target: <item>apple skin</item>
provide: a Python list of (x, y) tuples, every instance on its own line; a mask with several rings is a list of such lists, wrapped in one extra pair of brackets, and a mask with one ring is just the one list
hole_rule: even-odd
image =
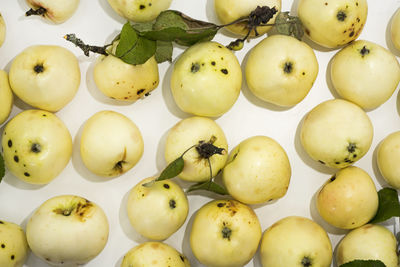
[(0, 124), (4, 123), (7, 119), (9, 116), (12, 109), (13, 103), (13, 94), (11, 88), (9, 84), (8, 74), (4, 71), (0, 69)]
[(390, 34), (391, 40), (393, 44), (397, 50), (400, 50), (400, 8), (398, 8), (394, 14), (392, 18), (391, 24), (390, 27)]
[(46, 14), (45, 12), (44, 17), (48, 19), (57, 24), (63, 23), (71, 17), (75, 12), (78, 7), (80, 0), (26, 0), (27, 3), (32, 9), (36, 10), (41, 7), (46, 9)]
[(400, 131), (396, 131), (386, 136), (378, 146), (377, 153), (377, 163), (379, 170), (383, 177), (389, 184), (397, 189), (400, 189), (400, 167), (398, 163), (400, 158)]
[(10, 85), (13, 91), (21, 100), (30, 105), (37, 108), (53, 112), (58, 111), (70, 102), (74, 97), (79, 87), (81, 76), (78, 61), (74, 54), (65, 48), (59, 46), (47, 45), (35, 45), (27, 48), (15, 57), (12, 62), (9, 74), (9, 79)]
[(62, 170), (67, 166), (72, 154), (72, 139), (68, 129), (62, 121), (54, 114), (46, 111), (38, 110), (25, 110), (17, 115), (8, 122), (4, 130), (2, 137), (2, 144), (4, 155), (4, 160), (8, 170), (18, 178), (30, 184), (47, 184), (60, 174)]
[(369, 222), (376, 214), (379, 205), (378, 196), (375, 185), (369, 174), (360, 168), (353, 166), (351, 166), (340, 170), (326, 182), (317, 195), (317, 210), (323, 219), (330, 224), (338, 228), (345, 229), (353, 229), (361, 226)]
[(28, 256), (30, 250), (29, 249), (24, 230), (18, 225), (13, 223), (4, 221), (0, 221), (0, 266), (5, 267), (22, 267), (24, 264)]
[(313, 49), (303, 42), (298, 40), (294, 37), (282, 35), (274, 35), (264, 39), (255, 46), (250, 52), (245, 68), (246, 82), (251, 92), (257, 97), (265, 101), (281, 106), (294, 106), (304, 99), (310, 90), (317, 76), (319, 67), (318, 62)]
[(256, 252), (262, 235), (261, 226), (257, 216), (251, 208), (235, 200), (215, 200), (206, 204), (199, 209), (195, 215), (190, 234), (190, 245), (194, 255), (201, 263), (207, 266), (218, 267), (230, 267), (243, 266), (250, 261)]
[(363, 226), (353, 230), (346, 235), (340, 242), (337, 247), (336, 260), (338, 266), (354, 260), (379, 260), (383, 262), (386, 267), (398, 267), (397, 246), (396, 239), (392, 232), (380, 225), (367, 224)]
[(234, 53), (224, 46), (216, 42), (208, 41), (210, 42), (200, 42), (190, 47), (183, 52), (175, 63), (173, 69), (171, 79), (171, 89), (173, 97), (177, 105), (182, 111), (199, 116), (215, 117), (220, 116), (227, 112), (233, 105), (236, 101), (240, 93), (242, 82), (242, 73), (240, 65)]
[[(216, 139), (213, 145), (219, 148), (223, 148), (226, 153), (228, 150), (228, 144), (224, 132), (216, 122), (211, 119), (204, 117), (199, 117), (195, 116), (181, 120), (177, 124), (172, 127), (168, 133), (165, 145), (165, 158), (168, 164), (180, 157), (186, 150), (202, 141), (208, 142), (213, 137)], [(181, 179), (192, 182), (203, 182), (210, 179), (210, 169), (207, 159), (201, 158), (199, 154), (195, 148), (191, 148), (184, 156), (184, 167), (182, 171), (178, 176)], [(211, 165), (213, 175), (215, 175), (224, 167), (228, 157), (228, 153), (215, 154), (209, 158)]]
[(159, 14), (163, 11), (169, 8), (172, 0), (108, 0), (108, 2), (114, 11), (118, 13), (121, 16), (129, 20), (136, 22), (147, 22), (156, 19)]
[(84, 165), (92, 172), (97, 175), (105, 177), (116, 177), (126, 172), (135, 166), (142, 157), (144, 148), (143, 139), (140, 131), (136, 124), (127, 117), (120, 113), (108, 110), (98, 112), (89, 118), (84, 125), (81, 138), (80, 147), (80, 152)]
[(126, 101), (134, 101), (145, 96), (147, 94), (157, 88), (159, 81), (158, 65), (154, 57), (154, 56), (147, 60), (144, 64), (136, 65), (132, 65), (124, 62), (120, 59), (111, 55), (106, 56), (101, 56), (94, 67), (94, 81), (101, 92), (107, 96), (114, 99)]
[(319, 225), (313, 221), (307, 218), (296, 216), (289, 216), (277, 221), (264, 232), (260, 246), (260, 250), (262, 266), (269, 267), (279, 267), (283, 266), (300, 267), (308, 266), (311, 267), (327, 267), (331, 266), (332, 256), (332, 247), (331, 242), (325, 230)]
[(0, 47), (2, 46), (5, 40), (6, 34), (6, 25), (3, 17), (1, 13), (0, 14)]
[(79, 196), (71, 195), (59, 195), (51, 198), (41, 204), (30, 218), (27, 224), (26, 233), (28, 244), (32, 251), (36, 256), (54, 266), (76, 266), (84, 264), (96, 257), (104, 248), (108, 240), (109, 228), (108, 220), (104, 212), (97, 204)]
[(140, 267), (147, 267), (145, 266), (160, 267), (170, 266), (177, 267), (190, 267), (190, 263), (186, 257), (171, 246), (164, 243), (158, 242), (145, 242), (141, 244), (134, 247), (125, 254), (122, 263), (120, 267), (133, 267), (131, 266)]
[[(271, 8), (275, 7), (279, 11), (268, 22), (268, 24), (274, 24), (277, 15), (281, 10), (281, 0), (249, 0), (245, 1), (239, 0), (214, 0), (214, 6), (215, 12), (221, 24), (227, 24), (236, 20), (243, 17), (249, 16), (252, 11), (259, 6), (267, 6)], [(245, 36), (248, 32), (247, 23), (241, 23), (237, 24), (231, 25), (225, 28), (233, 33), (241, 36)], [(265, 34), (267, 32), (273, 27), (270, 26), (264, 26), (256, 28), (259, 35)], [(249, 36), (255, 37), (255, 34), (253, 29)]]
[(227, 164), (223, 169), (222, 179), (228, 192), (232, 197), (241, 202), (247, 204), (260, 204), (265, 202), (283, 197), (286, 193), (289, 185), (291, 174), (291, 168), (289, 160), (285, 151), (275, 140), (265, 136), (254, 136), (243, 141), (231, 151)]
[(358, 38), (365, 24), (367, 17), (368, 9), (367, 0), (328, 0), (324, 1), (316, 0), (301, 0), (298, 2), (297, 13), (305, 29), (306, 35), (314, 42), (324, 47), (331, 48), (336, 48), (345, 45)]
[(334, 168), (343, 168), (352, 164), (365, 155), (371, 146), (373, 135), (373, 126), (368, 116), (365, 111), (355, 104), (345, 100), (339, 99), (335, 99), (325, 101), (314, 107), (306, 116), (301, 127), (300, 136), (302, 146), (311, 158), (327, 166)]
[(400, 66), (395, 56), (387, 49), (375, 43), (363, 40), (357, 40), (339, 51), (333, 58), (331, 62), (331, 78), (334, 88), (341, 97), (358, 105), (365, 109), (372, 109), (376, 108), (385, 102), (391, 97), (400, 81)]
[(178, 230), (183, 224), (187, 218), (189, 207), (187, 197), (179, 185), (170, 180), (158, 181), (148, 187), (143, 186), (143, 184), (153, 181), (156, 177), (149, 177), (140, 182), (130, 191), (127, 204), (127, 211), (130, 222), (136, 231), (145, 237), (154, 240), (162, 240), (166, 239)]

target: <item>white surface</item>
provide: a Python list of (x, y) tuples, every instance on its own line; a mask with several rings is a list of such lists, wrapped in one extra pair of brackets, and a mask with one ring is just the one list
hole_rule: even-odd
[[(8, 71), (13, 58), (25, 48), (34, 44), (56, 44), (67, 48), (78, 57), (81, 69), (82, 79), (79, 90), (73, 101), (56, 114), (67, 124), (74, 141), (74, 150), (72, 159), (60, 176), (46, 186), (34, 186), (23, 183), (8, 172), (0, 186), (0, 219), (12, 222), (25, 226), (30, 215), (43, 202), (51, 197), (62, 194), (74, 194), (82, 196), (100, 205), (107, 214), (110, 225), (110, 234), (108, 242), (101, 254), (86, 266), (107, 267), (120, 265), (123, 255), (131, 248), (145, 239), (138, 236), (129, 224), (125, 210), (128, 191), (141, 179), (157, 174), (166, 166), (163, 156), (165, 138), (168, 131), (178, 120), (190, 116), (181, 112), (173, 102), (169, 87), (172, 64), (164, 63), (159, 66), (160, 74), (160, 85), (150, 96), (133, 104), (120, 103), (106, 98), (97, 89), (94, 83), (92, 73), (96, 56), (85, 57), (80, 50), (62, 38), (66, 33), (75, 33), (87, 43), (101, 45), (110, 42), (121, 28), (125, 20), (117, 16), (109, 6), (106, 0), (82, 0), (77, 11), (71, 19), (60, 25), (55, 25), (41, 18), (25, 17), (24, 13), (28, 8), (24, 0), (1, 0), (0, 11), (3, 15), (7, 26), (7, 34), (5, 43), (0, 49), (0, 68)], [(265, 135), (273, 138), (281, 144), (288, 154), (292, 168), (292, 178), (287, 194), (281, 199), (273, 203), (254, 207), (264, 230), (279, 219), (291, 215), (299, 215), (314, 219), (327, 230), (334, 247), (346, 231), (336, 230), (326, 225), (318, 216), (314, 207), (313, 196), (319, 187), (335, 172), (311, 160), (306, 154), (299, 142), (299, 124), (306, 113), (318, 103), (336, 96), (330, 84), (327, 69), (329, 61), (336, 51), (316, 50), (320, 68), (316, 82), (307, 97), (293, 108), (283, 109), (261, 102), (251, 95), (244, 82), (242, 91), (237, 101), (231, 110), (216, 120), (225, 132), (230, 149), (246, 138), (256, 135)], [(94, 176), (83, 166), (79, 154), (79, 139), (82, 125), (94, 112), (107, 109), (123, 113), (132, 119), (138, 126), (143, 134), (145, 146), (144, 155), (138, 164), (129, 172), (115, 179), (107, 179)], [(368, 172), (374, 179), (378, 188), (386, 186), (377, 169), (375, 161), (376, 145), (389, 133), (399, 130), (400, 114), (399, 94), (397, 90), (385, 104), (374, 110), (368, 112), (374, 126), (374, 137), (372, 145), (367, 154), (355, 164)], [(368, 19), (360, 38), (372, 41), (389, 48), (396, 53), (389, 42), (387, 26), (391, 16), (400, 4), (400, 0), (370, 0)], [(211, 199), (209, 194), (189, 194), (190, 211), (185, 225), (165, 242), (180, 250), (190, 259), (192, 266), (202, 266), (194, 258), (189, 245), (189, 234), (194, 212)], [(213, 9), (213, 0), (174, 0), (170, 9), (177, 9), (194, 18), (217, 22)], [(240, 63), (244, 60), (249, 49), (259, 41), (262, 37), (245, 44), (245, 49), (236, 53)], [(234, 38), (223, 30), (213, 39), (226, 45)], [(29, 267), (48, 266), (31, 253), (26, 263)], [(12, 111), (11, 117), (29, 106), (17, 100)], [(292, 1), (283, 0), (283, 11), (295, 9)], [(246, 266), (261, 266), (258, 255)], [(174, 47), (174, 60), (182, 52), (182, 48)], [(386, 225), (391, 228), (395, 220), (390, 220)]]

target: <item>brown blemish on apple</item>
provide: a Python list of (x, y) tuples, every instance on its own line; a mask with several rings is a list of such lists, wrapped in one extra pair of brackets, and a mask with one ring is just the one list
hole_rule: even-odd
[(221, 72), (226, 75), (228, 74), (228, 70), (226, 69), (221, 69)]
[(200, 64), (196, 62), (197, 63), (192, 63), (190, 70), (192, 73), (195, 73), (199, 71), (200, 69)]
[(136, 94), (137, 92), (137, 96), (138, 95), (142, 94), (145, 90), (144, 88), (137, 90)]
[(9, 148), (11, 148), (13, 144), (11, 139), (7, 141), (9, 142), (7, 143)]
[(160, 248), (160, 245), (157, 243), (153, 243), (152, 242), (151, 247), (156, 250)]
[(146, 6), (142, 4), (140, 6), (139, 4), (139, 9), (142, 10), (146, 8)]
[(172, 199), (169, 201), (169, 206), (171, 209), (175, 209), (176, 207), (176, 201)]

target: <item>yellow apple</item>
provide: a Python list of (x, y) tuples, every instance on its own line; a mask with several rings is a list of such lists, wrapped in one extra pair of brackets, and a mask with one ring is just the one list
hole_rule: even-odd
[(9, 116), (12, 109), (13, 103), (13, 94), (9, 84), (8, 74), (4, 71), (0, 69), (0, 124), (4, 123), (7, 119)]
[(26, 0), (29, 6), (35, 11), (39, 9), (43, 9), (43, 16), (48, 19), (56, 23), (62, 23), (69, 19), (73, 15), (77, 8), (79, 4), (79, 0)]
[(169, 8), (170, 4), (171, 4), (172, 0), (108, 0), (108, 2), (115, 12), (117, 12), (121, 16), (129, 20), (136, 22), (145, 22), (154, 20), (161, 12)]
[(22, 267), (27, 259), (29, 253), (29, 249), (24, 230), (18, 225), (13, 223), (0, 220), (0, 266), (5, 267)]
[(400, 157), (400, 130), (392, 133), (385, 137), (378, 147), (377, 152), (377, 162), (379, 170), (383, 177), (389, 184), (397, 189), (400, 189), (400, 165), (398, 164)]
[(396, 49), (400, 50), (400, 8), (398, 8), (394, 14), (392, 18), (392, 21), (390, 27), (390, 34), (391, 40)]
[(3, 17), (0, 12), (0, 47), (1, 47), (5, 40), (6, 34), (6, 25)]

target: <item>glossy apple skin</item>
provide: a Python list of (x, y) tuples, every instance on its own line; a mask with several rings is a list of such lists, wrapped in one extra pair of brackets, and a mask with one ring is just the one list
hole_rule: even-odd
[(6, 25), (3, 17), (0, 12), (0, 47), (2, 46), (5, 40), (6, 34)]
[(251, 92), (257, 97), (265, 101), (281, 106), (294, 106), (304, 99), (312, 87), (317, 76), (319, 67), (318, 62), (313, 49), (303, 42), (298, 40), (294, 37), (282, 35), (274, 35), (264, 39), (255, 46), (250, 52), (245, 68), (246, 82)]
[(386, 228), (380, 225), (371, 224), (367, 224), (363, 226), (353, 230), (346, 235), (340, 242), (337, 247), (336, 260), (338, 266), (354, 260), (379, 260), (383, 262), (386, 267), (398, 267), (397, 242), (395, 236)]
[(46, 111), (38, 110), (25, 110), (17, 115), (8, 122), (4, 130), (2, 137), (2, 144), (5, 163), (9, 171), (18, 178), (30, 184), (46, 184), (50, 182), (60, 174), (69, 162), (72, 152), (72, 138), (65, 124), (54, 114)]
[(365, 109), (372, 109), (376, 108), (387, 101), (391, 97), (400, 81), (400, 66), (395, 56), (387, 49), (379, 45), (369, 41), (361, 40), (357, 40), (339, 51), (333, 58), (331, 62), (331, 79), (335, 89), (341, 97), (358, 105)]
[(367, 0), (328, 0), (324, 1), (316, 0), (301, 0), (298, 2), (297, 13), (305, 29), (305, 32), (310, 39), (321, 46), (329, 48), (336, 48), (345, 45), (358, 38), (366, 22), (368, 10)]
[[(280, 267), (284, 266), (299, 267), (310, 266), (327, 267), (331, 266), (332, 256), (332, 247), (331, 242), (325, 230), (319, 225), (313, 221), (307, 218), (296, 216), (289, 216), (277, 221), (264, 232), (260, 246), (260, 250), (262, 266), (267, 267)], [(311, 265), (306, 265), (308, 263)]]
[(397, 50), (400, 50), (400, 8), (398, 8), (394, 14), (392, 18), (391, 24), (390, 27), (390, 34), (391, 40), (393, 44)]
[(397, 189), (400, 189), (400, 165), (398, 164), (400, 157), (400, 153), (399, 149), (400, 145), (400, 130), (392, 133), (385, 137), (379, 145), (377, 151), (377, 164), (380, 172), (385, 180), (392, 186)]
[(35, 10), (41, 7), (45, 8), (46, 12), (43, 16), (50, 20), (57, 24), (63, 23), (71, 17), (75, 12), (79, 4), (79, 0), (26, 0), (28, 5)]
[(14, 223), (4, 221), (0, 221), (0, 241), (1, 245), (0, 254), (0, 266), (5, 267), (22, 267), (24, 264), (30, 252), (26, 238), (24, 230), (18, 225)]
[(154, 20), (161, 12), (169, 8), (170, 4), (171, 4), (172, 0), (108, 0), (108, 2), (115, 12), (117, 12), (121, 16), (129, 20), (136, 22), (146, 22)]
[(9, 84), (8, 74), (4, 71), (0, 69), (0, 124), (4, 123), (7, 119), (9, 116), (12, 109), (13, 103), (13, 94)]
[(251, 208), (235, 200), (213, 200), (201, 207), (197, 212), (194, 219), (190, 234), (190, 246), (196, 258), (203, 264), (207, 266), (220, 267), (235, 267), (243, 266), (251, 260), (255, 253), (262, 235), (260, 223), (257, 216)]

